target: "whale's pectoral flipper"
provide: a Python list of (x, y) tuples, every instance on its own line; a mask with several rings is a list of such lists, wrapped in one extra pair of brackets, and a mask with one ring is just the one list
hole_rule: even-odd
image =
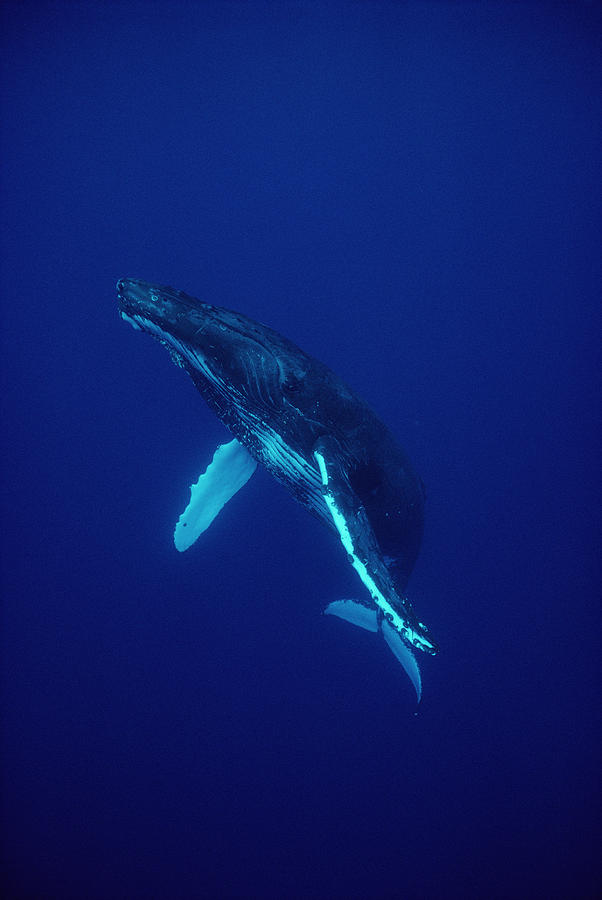
[(174, 535), (175, 546), (180, 551), (187, 550), (208, 527), (223, 507), (247, 482), (255, 470), (257, 462), (238, 441), (235, 439), (218, 447), (210, 464), (195, 484), (191, 485), (191, 497), (188, 505), (176, 524)]

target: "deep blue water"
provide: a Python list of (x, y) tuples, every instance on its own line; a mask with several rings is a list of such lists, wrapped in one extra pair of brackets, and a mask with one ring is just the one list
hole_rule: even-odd
[[(18, 900), (187, 900), (191, 898), (591, 898), (599, 887), (599, 397), (599, 5), (567, 3), (339, 3), (3, 3), (1, 17), (1, 242), (3, 462), (3, 895)], [(439, 657), (423, 659), (424, 698), (417, 712), (410, 683), (381, 641), (320, 613), (329, 600), (359, 594), (360, 586), (336, 540), (260, 470), (187, 554), (175, 552), (171, 536), (189, 489), (227, 432), (159, 345), (119, 321), (114, 283), (123, 274), (171, 285), (268, 323), (332, 367), (372, 404), (406, 449), (427, 486), (426, 532), (408, 594), (441, 646)]]

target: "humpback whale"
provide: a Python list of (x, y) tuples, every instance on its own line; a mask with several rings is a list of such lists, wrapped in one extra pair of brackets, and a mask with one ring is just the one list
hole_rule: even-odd
[(425, 494), (423, 484), (390, 432), (366, 404), (334, 372), (274, 330), (239, 313), (205, 303), (178, 290), (126, 277), (116, 283), (121, 318), (138, 330), (146, 331), (167, 348), (174, 362), (189, 374), (199, 392), (234, 437), (216, 450), (212, 462), (191, 488), (191, 500), (175, 526), (174, 543), (180, 552), (190, 547), (234, 494), (247, 482), (260, 462), (295, 498), (336, 534), (367, 591), (359, 600), (335, 600), (324, 611), (382, 636), (411, 679), (419, 702), (421, 695), (421, 676), (413, 650), (435, 654), (438, 648), (406, 597), (406, 584), (416, 560), (422, 537)]

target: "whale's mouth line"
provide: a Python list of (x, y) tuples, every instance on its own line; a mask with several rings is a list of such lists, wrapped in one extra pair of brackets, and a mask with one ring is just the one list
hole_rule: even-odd
[[(177, 303), (197, 312), (210, 307), (210, 305), (170, 286), (152, 286), (140, 280), (123, 278), (117, 282), (117, 293), (119, 305), (135, 308), (137, 304), (137, 299), (142, 299), (147, 302), (151, 301), (156, 303), (161, 299)], [(138, 294), (139, 298), (134, 297)]]
[(130, 316), (129, 314), (122, 310), (121, 309), (120, 314), (121, 319), (129, 324), (136, 330), (142, 331), (145, 329), (137, 321), (139, 317)]
[[(170, 288), (161, 288), (161, 292), (150, 290), (143, 296), (142, 300), (127, 294), (127, 285), (134, 282), (125, 283), (122, 279), (117, 285), (118, 305), (121, 318), (137, 330), (142, 330), (169, 342), (187, 343), (191, 350), (200, 350), (195, 347), (194, 339), (205, 333), (214, 326), (233, 338), (243, 339), (248, 343), (254, 343), (263, 354), (274, 355), (272, 350), (258, 339), (258, 335), (249, 335), (235, 322), (224, 322), (219, 319), (220, 308), (211, 306)], [(188, 339), (177, 339), (160, 314), (160, 304), (173, 304), (172, 316), (174, 325), (185, 316), (185, 311), (178, 308), (183, 307), (198, 314), (205, 312), (207, 317)]]
[[(172, 334), (156, 322), (147, 316), (136, 312), (127, 312), (121, 308), (120, 313), (122, 320), (128, 323), (136, 330), (145, 332), (163, 341), (173, 345), (176, 340)], [(181, 346), (182, 342), (176, 341)]]

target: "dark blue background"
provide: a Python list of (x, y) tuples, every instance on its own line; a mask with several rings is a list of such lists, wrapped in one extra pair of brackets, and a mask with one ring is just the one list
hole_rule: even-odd
[[(386, 898), (587, 898), (596, 895), (599, 785), (598, 442), (598, 238), (599, 6), (575, 3), (34, 3), (2, 4), (2, 149), (3, 651), (3, 829), (5, 890), (11, 898)], [(326, 602), (361, 590), (338, 542), (261, 470), (188, 554), (175, 553), (171, 533), (193, 482), (227, 434), (165, 352), (118, 319), (114, 284), (124, 274), (169, 284), (266, 322), (330, 365), (364, 396), (398, 436), (428, 486), (426, 535), (409, 594), (443, 649), (437, 659), (423, 658), (424, 699), (416, 715), (411, 685), (390, 653), (374, 637), (320, 614)]]

